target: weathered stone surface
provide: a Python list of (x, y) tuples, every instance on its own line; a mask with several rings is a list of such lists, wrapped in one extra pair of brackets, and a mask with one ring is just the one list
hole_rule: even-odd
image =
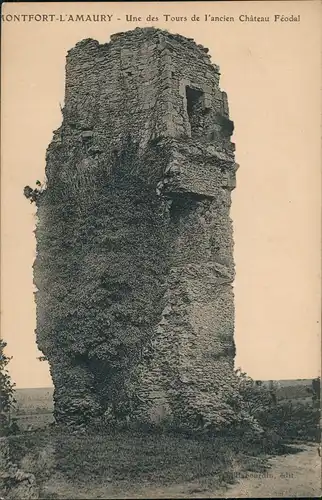
[(233, 420), (234, 412), (229, 405), (229, 398), (234, 389), (234, 303), (232, 285), (234, 274), (232, 226), (229, 216), (232, 190), (235, 186), (234, 146), (230, 141), (233, 125), (229, 118), (227, 95), (219, 89), (219, 70), (210, 60), (203, 47), (188, 39), (152, 28), (137, 29), (111, 36), (111, 42), (103, 45), (94, 40), (83, 40), (67, 53), (66, 86), (62, 125), (55, 133), (47, 152), (47, 188), (38, 199), (37, 254), (35, 273), (37, 312), (37, 343), (49, 360), (55, 388), (55, 414), (57, 419), (80, 421), (105, 412), (123, 413), (137, 419), (157, 422), (165, 418), (173, 418), (179, 422), (220, 425)]

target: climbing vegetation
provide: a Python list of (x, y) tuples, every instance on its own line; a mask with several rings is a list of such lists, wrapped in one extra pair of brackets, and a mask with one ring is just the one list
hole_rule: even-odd
[(95, 391), (99, 391), (102, 407), (106, 408), (111, 400), (118, 401), (120, 408), (128, 396), (125, 385), (135, 373), (134, 367), (143, 355), (145, 345), (151, 337), (152, 329), (161, 317), (164, 276), (167, 272), (169, 244), (163, 205), (155, 191), (156, 182), (144, 174), (135, 150), (127, 144), (126, 151), (117, 152), (109, 165), (97, 165), (94, 161), (86, 172), (65, 171), (61, 167), (61, 174), (56, 173), (54, 183), (49, 176), (47, 187), (38, 203), (36, 236), (37, 240), (37, 256), (34, 266), (34, 279), (37, 289), (36, 295), (37, 311), (37, 341), (40, 349), (49, 360), (63, 351), (65, 356), (80, 363), (94, 375)]

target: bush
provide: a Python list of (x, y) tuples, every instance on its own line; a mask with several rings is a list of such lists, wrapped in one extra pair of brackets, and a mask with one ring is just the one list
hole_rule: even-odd
[(262, 425), (266, 428), (274, 429), (284, 440), (290, 440), (294, 439), (299, 440), (319, 440), (319, 421), (320, 413), (319, 409), (313, 406), (313, 404), (307, 404), (300, 402), (282, 401), (272, 408), (268, 412), (261, 415), (261, 419)]
[(249, 416), (257, 422), (259, 432), (249, 436), (250, 440), (257, 441), (259, 438), (265, 446), (274, 447), (283, 441), (298, 440), (319, 440), (320, 432), (319, 426), (320, 412), (319, 408), (313, 398), (312, 403), (308, 404), (300, 401), (278, 401), (276, 396), (277, 386), (272, 381), (269, 387), (265, 386), (260, 382), (256, 382), (238, 369), (236, 372), (238, 378), (239, 386), (239, 393), (242, 397), (245, 411), (247, 411)]
[(4, 350), (7, 345), (8, 344), (0, 339), (0, 436), (4, 436), (10, 433), (10, 421), (9, 417), (10, 411), (14, 406), (16, 402), (14, 396), (14, 389), (15, 385), (12, 381), (8, 371), (7, 366), (11, 359), (11, 358), (4, 354)]

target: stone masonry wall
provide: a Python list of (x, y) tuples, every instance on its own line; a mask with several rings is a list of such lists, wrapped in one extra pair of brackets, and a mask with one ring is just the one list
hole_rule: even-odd
[(138, 29), (114, 35), (109, 43), (101, 45), (95, 40), (82, 40), (67, 55), (65, 102), (62, 126), (56, 131), (47, 152), (46, 188), (38, 198), (37, 257), (34, 267), (37, 309), (37, 343), (48, 358), (55, 387), (55, 414), (57, 419), (82, 420), (108, 411), (121, 418), (128, 416), (141, 421), (158, 421), (166, 417), (188, 426), (219, 425), (232, 423), (234, 414), (229, 402), (234, 390), (234, 302), (232, 288), (234, 277), (232, 226), (229, 216), (232, 190), (235, 186), (234, 146), (230, 141), (234, 126), (229, 117), (227, 95), (219, 89), (219, 67), (212, 63), (206, 49), (189, 39), (153, 28)]

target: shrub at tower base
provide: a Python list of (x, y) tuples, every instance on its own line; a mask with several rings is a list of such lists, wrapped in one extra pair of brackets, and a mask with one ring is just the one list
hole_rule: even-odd
[(35, 189), (25, 187), (25, 195), (37, 205), (37, 255), (34, 267), (37, 313), (37, 344), (48, 360), (54, 385), (55, 417), (58, 422), (82, 423), (99, 416), (150, 424), (165, 422), (182, 429), (245, 429), (260, 430), (239, 390), (239, 381), (234, 371), (234, 300), (232, 287), (234, 274), (232, 223), (229, 214), (237, 167), (234, 158), (234, 146), (230, 140), (234, 125), (229, 118), (227, 95), (219, 89), (219, 67), (211, 62), (207, 50), (190, 39), (151, 28), (138, 29), (113, 35), (110, 43), (100, 45), (94, 40), (82, 40), (67, 55), (65, 103), (62, 126), (57, 130), (47, 151), (46, 184)]
[(16, 401), (14, 395), (14, 391), (15, 383), (12, 382), (11, 377), (8, 371), (7, 367), (11, 359), (11, 358), (6, 355), (4, 351), (8, 344), (1, 339), (0, 340), (0, 437), (7, 435), (12, 429), (12, 425), (10, 428), (10, 413), (14, 408)]

